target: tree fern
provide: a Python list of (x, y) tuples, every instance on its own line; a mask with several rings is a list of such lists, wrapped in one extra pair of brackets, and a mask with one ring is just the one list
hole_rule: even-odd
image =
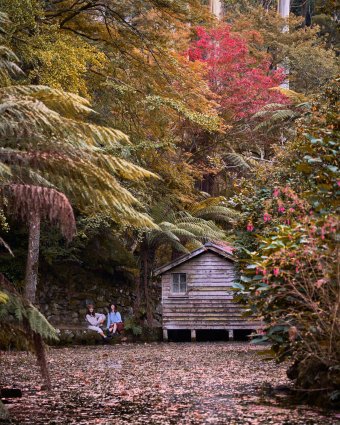
[[(143, 205), (118, 181), (117, 176), (137, 181), (154, 175), (119, 158), (118, 152), (123, 145), (129, 142), (128, 137), (120, 131), (110, 128), (96, 125), (86, 119), (93, 113), (88, 101), (72, 94), (42, 86), (11, 86), (0, 88), (0, 203), (7, 212), (16, 214), (29, 223), (29, 245), (27, 258), (25, 282), (25, 295), (28, 301), (35, 303), (40, 237), (40, 223), (42, 218), (58, 224), (63, 234), (67, 239), (71, 239), (75, 232), (75, 223), (71, 203), (84, 212), (91, 210), (104, 212), (111, 216), (116, 222), (138, 226), (155, 227), (150, 217), (140, 211)], [(12, 296), (8, 302), (1, 304), (6, 310), (5, 318), (12, 316), (18, 320), (22, 319), (23, 326), (31, 336), (47, 389), (51, 385), (42, 337), (54, 334), (53, 330), (34, 306), (22, 304), (22, 299)], [(13, 65), (16, 58), (4, 45), (0, 50), (0, 77), (19, 70)], [(0, 15), (0, 37), (3, 32), (4, 15)]]
[(66, 239), (71, 240), (75, 233), (75, 220), (72, 207), (64, 194), (53, 189), (27, 185), (12, 184), (4, 187), (4, 192), (6, 197), (12, 204), (11, 210), (24, 220), (28, 220), (32, 214), (39, 214), (41, 218), (45, 218), (59, 226), (63, 235)]
[[(13, 179), (13, 168), (17, 163), (21, 168), (25, 166), (37, 173), (34, 177), (42, 182), (58, 189), (70, 196), (73, 203), (81, 209), (90, 208), (105, 210), (119, 223), (145, 226), (152, 226), (152, 220), (136, 209), (141, 204), (118, 182), (117, 177), (133, 180), (157, 176), (112, 154), (124, 144), (129, 143), (128, 137), (119, 131), (85, 122), (80, 120), (80, 113), (91, 112), (86, 100), (74, 95), (45, 87), (17, 87), (13, 87), (0, 89), (0, 135), (2, 139), (0, 157), (2, 164), (2, 176)], [(67, 111), (67, 117), (49, 108), (57, 104), (59, 111)]]

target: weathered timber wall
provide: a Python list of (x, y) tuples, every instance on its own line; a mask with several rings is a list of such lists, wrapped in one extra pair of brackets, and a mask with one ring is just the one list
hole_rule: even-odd
[[(242, 312), (241, 308), (232, 301), (234, 292), (230, 289), (235, 279), (235, 267), (233, 262), (210, 251), (201, 254), (163, 274), (162, 279), (162, 297), (163, 329), (257, 329), (261, 324), (249, 318), (241, 318)], [(187, 273), (187, 294), (171, 294), (172, 273)]]

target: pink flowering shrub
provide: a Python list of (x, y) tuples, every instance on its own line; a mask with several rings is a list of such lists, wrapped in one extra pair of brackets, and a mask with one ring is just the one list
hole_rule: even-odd
[[(288, 374), (300, 389), (307, 389), (307, 398), (332, 405), (340, 401), (339, 385), (340, 381), (340, 306), (339, 237), (339, 168), (340, 148), (337, 139), (339, 135), (337, 118), (339, 94), (331, 101), (325, 105), (315, 105), (313, 118), (306, 128), (301, 130), (299, 137), (287, 146), (280, 159), (287, 163), (274, 165), (242, 188), (242, 192), (233, 199), (233, 204), (238, 204), (244, 215), (239, 234), (240, 249), (238, 253), (241, 275), (237, 288), (236, 300), (244, 304), (248, 311), (262, 318), (266, 325), (265, 334), (254, 338), (258, 342), (272, 342), (268, 354), (280, 361), (290, 357), (295, 361)], [(252, 223), (252, 232), (245, 232), (245, 223)], [(334, 96), (331, 91), (326, 96)]]

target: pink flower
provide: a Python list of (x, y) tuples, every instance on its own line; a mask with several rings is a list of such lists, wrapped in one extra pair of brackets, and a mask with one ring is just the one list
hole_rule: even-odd
[(273, 192), (273, 196), (276, 197), (278, 197), (280, 193), (280, 190), (277, 188), (275, 188)]
[(324, 284), (328, 281), (327, 280), (323, 278), (324, 279), (319, 279), (316, 283), (316, 287), (319, 288)]
[(325, 238), (325, 227), (324, 225), (321, 229), (321, 239), (324, 240)]
[(337, 180), (337, 185), (340, 186), (340, 179), (338, 182)]
[(269, 222), (271, 220), (271, 216), (266, 212), (266, 214), (265, 212), (263, 218), (265, 222)]
[(265, 276), (267, 273), (266, 269), (263, 269), (262, 272), (263, 275)]
[(274, 268), (273, 272), (274, 274), (274, 276), (278, 276), (279, 274), (279, 270), (280, 272), (279, 268)]
[(294, 208), (289, 208), (289, 212), (293, 213), (295, 210)]
[(280, 213), (284, 213), (285, 212), (285, 208), (282, 206), (281, 205), (278, 209), (279, 214)]
[(254, 227), (252, 223), (250, 221), (247, 225), (247, 230), (248, 232), (252, 232), (254, 229)]

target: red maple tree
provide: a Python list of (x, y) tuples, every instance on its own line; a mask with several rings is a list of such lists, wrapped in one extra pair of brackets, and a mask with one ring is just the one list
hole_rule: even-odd
[(255, 113), (266, 104), (275, 103), (287, 103), (288, 99), (280, 91), (272, 89), (279, 86), (284, 81), (285, 77), (282, 70), (271, 70), (269, 57), (258, 58), (251, 54), (246, 40), (231, 32), (231, 27), (224, 24), (216, 28), (208, 29), (201, 27), (196, 28), (197, 39), (192, 42), (188, 52), (190, 60), (199, 61), (206, 63), (209, 83), (212, 90), (219, 95), (219, 102), (222, 114), (234, 120), (244, 119)]

